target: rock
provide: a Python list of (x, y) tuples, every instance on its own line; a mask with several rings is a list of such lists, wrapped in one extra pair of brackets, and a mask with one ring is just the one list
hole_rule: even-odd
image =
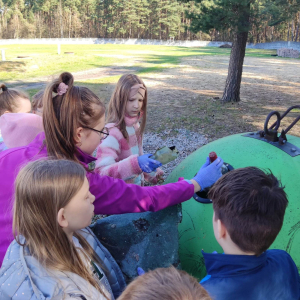
[(277, 55), (281, 57), (298, 58), (299, 58), (299, 56), (300, 52), (297, 50), (292, 49), (288, 48), (279, 48), (281, 49), (277, 49)]
[(150, 153), (154, 154), (157, 149), (166, 146), (176, 146), (177, 150), (179, 151), (177, 159), (168, 163), (160, 168), (164, 171), (164, 178), (168, 178), (167, 177), (179, 163), (183, 160), (191, 153), (208, 142), (207, 138), (203, 136), (200, 132), (193, 132), (182, 128), (178, 128), (176, 135), (172, 134), (170, 137), (170, 130), (164, 130), (162, 134), (152, 133), (145, 133), (144, 136), (143, 143), (144, 153)]
[(232, 45), (228, 44), (224, 44), (220, 46), (218, 47), (220, 48), (232, 48)]
[(171, 265), (179, 266), (178, 245), (178, 224), (181, 220), (181, 206), (177, 205), (155, 213), (151, 212), (129, 214), (117, 215), (113, 215), (99, 220), (91, 227), (100, 241), (109, 251), (118, 263), (125, 277), (128, 282), (137, 276), (137, 267), (141, 267), (146, 271), (161, 267), (167, 267)]

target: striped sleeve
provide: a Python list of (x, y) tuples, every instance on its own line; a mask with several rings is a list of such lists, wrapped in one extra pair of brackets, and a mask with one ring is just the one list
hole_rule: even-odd
[(130, 155), (126, 158), (121, 160), (120, 161), (121, 147), (125, 140), (122, 134), (116, 127), (110, 129), (110, 133), (108, 137), (102, 142), (98, 148), (96, 156), (97, 159), (95, 169), (100, 175), (104, 175), (125, 180), (132, 177), (132, 176), (141, 174), (142, 172), (138, 163), (138, 155)]

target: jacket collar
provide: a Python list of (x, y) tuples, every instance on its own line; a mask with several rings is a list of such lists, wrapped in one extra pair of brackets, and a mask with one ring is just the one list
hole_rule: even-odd
[(126, 126), (131, 127), (136, 124), (140, 121), (144, 113), (143, 112), (142, 110), (138, 115), (139, 116), (133, 117), (131, 117), (128, 115), (126, 113), (124, 118)]
[(77, 148), (77, 151), (76, 155), (80, 162), (86, 165), (87, 165), (92, 162), (97, 160), (96, 158), (92, 156), (87, 154), (81, 150), (82, 149)]
[(267, 253), (265, 252), (259, 256), (249, 255), (235, 255), (221, 254), (205, 253), (202, 249), (202, 252), (205, 262), (207, 273), (212, 276), (214, 275), (218, 277), (224, 277), (240, 275), (251, 272), (262, 267), (266, 263), (267, 257)]

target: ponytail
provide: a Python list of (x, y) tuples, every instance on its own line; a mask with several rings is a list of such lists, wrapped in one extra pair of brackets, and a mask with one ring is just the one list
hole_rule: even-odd
[(48, 85), (44, 93), (43, 100), (43, 119), (48, 155), (59, 159), (64, 158), (79, 162), (76, 156), (77, 149), (75, 136), (78, 127), (94, 127), (103, 115), (105, 111), (104, 105), (98, 97), (91, 91), (84, 87), (74, 86), (74, 78), (72, 74), (67, 72), (64, 72), (55, 80)]
[(8, 90), (8, 89), (5, 84), (1, 84), (0, 87), (2, 90), (2, 92), (4, 92)]

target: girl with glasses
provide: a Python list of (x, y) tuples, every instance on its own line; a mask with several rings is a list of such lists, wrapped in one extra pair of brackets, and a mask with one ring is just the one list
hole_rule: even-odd
[[(213, 184), (221, 175), (222, 160), (219, 158), (211, 164), (206, 163), (192, 180), (185, 180), (160, 186), (146, 187), (130, 184), (126, 184), (123, 180), (101, 175), (96, 172), (88, 170), (88, 164), (96, 160), (92, 155), (99, 143), (105, 128), (105, 106), (95, 94), (87, 88), (74, 85), (72, 74), (65, 72), (47, 86), (43, 99), (43, 118), (44, 132), (38, 134), (36, 138), (27, 146), (7, 150), (0, 154), (0, 262), (2, 262), (5, 253), (9, 244), (13, 239), (12, 226), (12, 216), (9, 212), (14, 198), (14, 183), (20, 168), (32, 161), (45, 157), (50, 157), (56, 159), (67, 159), (82, 165), (87, 171), (86, 176), (89, 183), (91, 193), (95, 196), (94, 207), (95, 214), (118, 214), (151, 211), (157, 211), (190, 199), (194, 193)], [(113, 292), (116, 297), (123, 286), (114, 284)], [(118, 280), (114, 277), (107, 277), (112, 284)], [(54, 188), (50, 183), (48, 189)], [(95, 131), (100, 131), (101, 136)]]

